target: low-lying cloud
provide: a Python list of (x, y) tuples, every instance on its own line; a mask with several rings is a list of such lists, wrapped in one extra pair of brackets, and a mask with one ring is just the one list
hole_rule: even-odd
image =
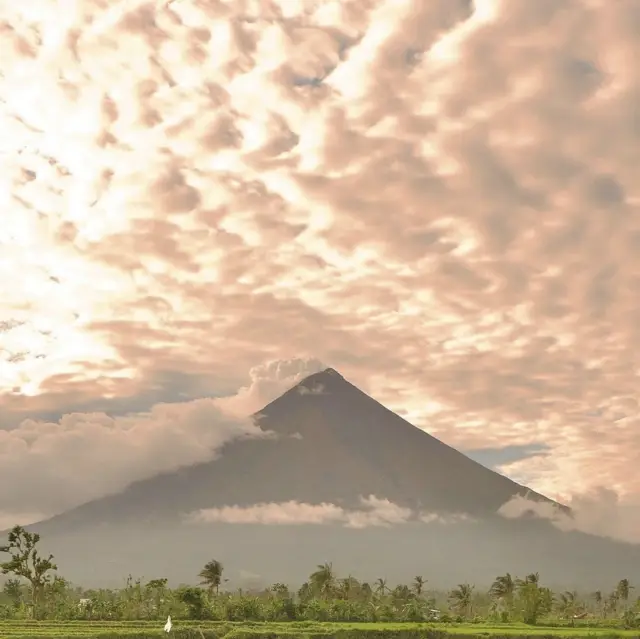
[(499, 514), (507, 518), (513, 519), (531, 515), (548, 520), (561, 531), (577, 531), (632, 543), (640, 543), (640, 503), (637, 499), (622, 498), (614, 491), (603, 487), (583, 494), (574, 495), (564, 503), (572, 510), (570, 515), (552, 503), (535, 501), (523, 496), (516, 495), (499, 509)]
[[(185, 402), (156, 404), (147, 411), (114, 416), (102, 412), (65, 414), (55, 421), (24, 420), (11, 430), (0, 430), (0, 529), (19, 523), (26, 524), (73, 507), (90, 500), (120, 491), (133, 482), (216, 458), (224, 444), (240, 438), (266, 438), (274, 435), (261, 429), (250, 416), (255, 410), (274, 399), (305, 376), (322, 368), (317, 360), (291, 359), (283, 361), (271, 361), (250, 370), (251, 383), (234, 395), (222, 398), (204, 398)], [(24, 512), (24, 503), (29, 503), (29, 512)]]
[(430, 513), (420, 513), (387, 500), (371, 495), (360, 500), (362, 507), (358, 509), (347, 509), (332, 503), (311, 504), (296, 501), (261, 503), (249, 506), (234, 505), (201, 510), (189, 514), (187, 518), (191, 523), (263, 524), (268, 525), (315, 525), (340, 524), (352, 528), (362, 528), (378, 526), (387, 527), (415, 521), (446, 524), (471, 520), (465, 514), (449, 515)]

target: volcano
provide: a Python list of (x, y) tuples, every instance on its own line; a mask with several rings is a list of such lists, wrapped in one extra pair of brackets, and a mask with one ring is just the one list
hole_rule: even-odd
[[(319, 562), (332, 561), (337, 571), (372, 579), (383, 576), (393, 580), (409, 580), (416, 574), (426, 574), (434, 587), (462, 582), (489, 583), (497, 574), (540, 572), (545, 581), (568, 587), (604, 587), (640, 567), (640, 547), (576, 532), (561, 532), (549, 522), (531, 517), (508, 521), (497, 513), (501, 506), (518, 494), (543, 503), (551, 500), (483, 466), (411, 424), (355, 387), (332, 368), (308, 377), (254, 415), (257, 425), (273, 434), (269, 438), (236, 440), (226, 445), (216, 459), (131, 484), (121, 493), (104, 497), (28, 527), (42, 534), (44, 551), (53, 552), (64, 576), (84, 585), (110, 585), (131, 574), (148, 578), (167, 577), (173, 582), (194, 582), (203, 564), (213, 557), (223, 562), (231, 579), (239, 583), (248, 574), (265, 584), (279, 580), (300, 584)], [(313, 514), (301, 522), (285, 517), (268, 520), (255, 515), (258, 509), (273, 514), (284, 507)]]

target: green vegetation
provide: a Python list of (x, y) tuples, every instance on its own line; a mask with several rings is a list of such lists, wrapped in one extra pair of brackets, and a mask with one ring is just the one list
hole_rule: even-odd
[[(444, 625), (409, 623), (404, 624), (380, 623), (375, 624), (357, 623), (332, 623), (294, 622), (285, 623), (227, 622), (197, 622), (185, 620), (170, 631), (169, 636), (178, 639), (386, 639), (446, 639), (456, 635), (464, 635), (465, 639), (484, 639), (488, 637), (510, 639), (538, 636), (548, 639), (567, 637), (579, 638), (596, 637), (600, 639), (619, 637), (637, 637), (637, 631), (626, 629), (614, 631), (603, 628), (596, 629), (574, 628), (545, 628), (511, 625), (466, 625), (450, 624)], [(54, 622), (32, 623), (15, 621), (0, 623), (0, 636), (4, 639), (44, 639), (59, 638), (115, 639), (120, 636), (129, 639), (148, 639), (166, 636), (160, 624), (140, 621), (128, 622)]]
[(198, 575), (201, 585), (170, 588), (166, 577), (144, 581), (130, 576), (122, 589), (83, 589), (54, 574), (57, 569), (51, 556), (44, 560), (38, 553), (39, 536), (16, 526), (9, 535), (9, 543), (0, 548), (10, 558), (0, 565), (2, 573), (10, 576), (0, 594), (0, 638), (99, 637), (106, 639), (125, 636), (135, 639), (163, 636), (163, 623), (170, 614), (174, 625), (169, 635), (173, 639), (276, 639), (280, 637), (288, 639), (441, 639), (453, 633), (470, 637), (521, 637), (535, 635), (547, 637), (640, 636), (640, 598), (632, 599), (633, 586), (623, 578), (608, 595), (599, 591), (588, 595), (568, 591), (556, 593), (543, 585), (537, 573), (518, 578), (509, 574), (498, 576), (487, 591), (464, 582), (448, 592), (430, 588), (427, 578), (417, 575), (411, 583), (391, 585), (382, 577), (369, 584), (352, 576), (338, 576), (331, 563), (319, 564), (300, 588), (294, 591), (281, 582), (258, 590), (224, 590), (224, 568), (218, 560), (209, 560)]

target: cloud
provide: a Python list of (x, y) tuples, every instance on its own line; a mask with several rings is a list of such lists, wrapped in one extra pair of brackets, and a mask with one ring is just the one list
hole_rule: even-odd
[(250, 506), (228, 506), (217, 508), (205, 509), (189, 514), (187, 518), (191, 523), (206, 523), (219, 522), (231, 524), (300, 525), (341, 524), (350, 528), (363, 528), (377, 526), (387, 527), (406, 523), (418, 519), (426, 523), (436, 522), (445, 524), (468, 520), (467, 515), (446, 515), (418, 513), (387, 500), (371, 496), (360, 500), (362, 505), (361, 509), (347, 509), (331, 503), (312, 504), (293, 501), (278, 503), (263, 503)]
[(316, 505), (302, 503), (294, 501), (287, 502), (259, 504), (247, 507), (233, 506), (201, 510), (192, 516), (193, 522), (220, 522), (234, 524), (258, 524), (281, 525), (323, 524), (344, 521), (345, 513), (342, 508), (331, 504), (323, 503)]
[(548, 520), (561, 530), (566, 531), (573, 530), (632, 543), (640, 543), (640, 503), (636, 497), (629, 499), (621, 499), (615, 491), (602, 487), (589, 492), (575, 495), (565, 502), (571, 509), (570, 516), (553, 504), (537, 502), (522, 496), (515, 496), (499, 509), (499, 513), (506, 518), (518, 518), (526, 515), (533, 516)]
[(292, 358), (285, 360), (273, 360), (252, 368), (249, 373), (250, 381), (249, 386), (243, 387), (233, 396), (226, 398), (221, 398), (218, 402), (224, 409), (235, 414), (248, 415), (256, 412), (310, 375), (324, 370), (326, 366), (318, 360), (313, 358)]
[(359, 511), (353, 511), (348, 513), (347, 518), (347, 526), (353, 528), (363, 528), (373, 526), (388, 526), (406, 523), (413, 517), (413, 511), (408, 508), (402, 507), (386, 499), (381, 499), (372, 495), (362, 500), (363, 509)]
[(63, 416), (56, 422), (41, 422), (26, 420), (13, 430), (0, 432), (0, 510), (19, 511), (25, 503), (42, 512), (55, 513), (103, 495), (118, 492), (134, 481), (214, 458), (224, 444), (237, 438), (262, 438), (270, 436), (247, 418), (238, 418), (225, 413), (213, 399), (200, 399), (185, 403), (157, 404), (147, 412), (114, 417), (102, 413), (88, 414), (71, 413)]
[(326, 390), (323, 384), (317, 383), (309, 387), (305, 385), (301, 385), (297, 387), (299, 394), (304, 395), (319, 395), (326, 394)]
[[(25, 419), (13, 430), (0, 430), (0, 520), (15, 523), (30, 523), (43, 517), (43, 513), (53, 514), (106, 494), (119, 492), (132, 482), (214, 458), (226, 443), (241, 438), (265, 438), (274, 435), (260, 428), (250, 417), (257, 406), (267, 403), (311, 371), (322, 370), (322, 365), (315, 360), (292, 359), (284, 361), (270, 361), (253, 368), (250, 373), (251, 381), (234, 396), (218, 398), (204, 398), (185, 402), (157, 403), (147, 411), (114, 416), (100, 412), (66, 414), (53, 422)], [(32, 510), (28, 513), (20, 512), (26, 502)]]
[[(286, 0), (230, 6), (186, 0), (172, 2), (79, 0), (61, 22), (54, 0), (4, 4), (0, 10), (0, 203), (3, 213), (0, 235), (0, 399), (3, 415), (47, 411), (63, 414), (76, 402), (144, 395), (160, 370), (187, 373), (228, 394), (245, 382), (247, 371), (264, 361), (308, 356), (326, 362), (381, 401), (454, 446), (470, 449), (547, 444), (547, 453), (501, 466), (502, 471), (548, 494), (607, 485), (621, 494), (640, 494), (636, 465), (640, 450), (637, 379), (640, 338), (637, 297), (640, 269), (640, 171), (638, 3), (633, 0), (469, 2), (465, 0), (347, 0), (309, 5)], [(259, 391), (259, 372), (254, 391), (233, 402), (237, 415), (273, 395), (280, 382)], [(39, 511), (37, 496), (29, 496), (29, 510)]]
[(424, 523), (438, 523), (446, 525), (467, 522), (471, 522), (475, 521), (472, 517), (465, 513), (453, 513), (447, 514), (428, 513), (420, 515), (420, 520)]

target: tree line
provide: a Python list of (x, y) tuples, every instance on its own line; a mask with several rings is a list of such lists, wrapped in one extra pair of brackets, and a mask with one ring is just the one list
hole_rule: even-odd
[(383, 576), (371, 583), (361, 581), (350, 575), (338, 576), (331, 563), (319, 564), (299, 589), (293, 590), (284, 583), (276, 583), (267, 588), (250, 590), (224, 590), (224, 566), (215, 559), (208, 561), (198, 575), (199, 586), (185, 585), (171, 589), (165, 577), (145, 581), (129, 577), (123, 589), (84, 589), (74, 585), (56, 573), (58, 568), (52, 555), (41, 555), (39, 549), (40, 536), (16, 525), (9, 534), (7, 544), (0, 546), (0, 554), (10, 555), (0, 566), (2, 574), (11, 576), (5, 583), (0, 596), (0, 619), (28, 618), (108, 620), (182, 618), (239, 621), (425, 622), (522, 622), (533, 625), (544, 621), (546, 625), (569, 624), (640, 627), (640, 598), (632, 598), (633, 587), (628, 579), (622, 578), (610, 592), (597, 591), (586, 596), (574, 591), (555, 592), (542, 584), (538, 572), (519, 578), (508, 574), (497, 576), (488, 590), (478, 589), (465, 582), (446, 592), (428, 587), (428, 580), (419, 574), (409, 583), (390, 585)]

